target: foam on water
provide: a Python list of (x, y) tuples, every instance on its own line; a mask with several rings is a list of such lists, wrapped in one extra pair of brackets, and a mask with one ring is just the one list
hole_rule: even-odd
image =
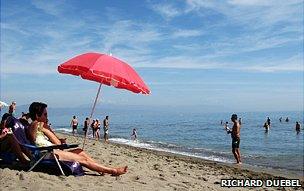
[(72, 133), (72, 130), (69, 128), (56, 128), (55, 131), (66, 133)]
[(138, 140), (130, 140), (122, 138), (110, 138), (109, 140), (112, 142), (116, 143), (123, 144), (135, 147), (150, 149), (154, 148), (151, 144), (142, 142)]
[[(168, 144), (166, 145), (165, 143), (161, 142), (157, 142), (158, 145), (159, 143), (160, 145), (170, 147), (168, 148), (162, 148), (158, 147), (155, 145), (143, 142), (142, 142), (139, 140), (130, 140), (122, 138), (111, 138), (110, 141), (116, 143), (123, 144), (135, 147), (158, 151), (181, 155), (186, 156), (199, 158), (207, 160), (215, 161), (219, 162), (223, 162), (232, 163), (232, 161), (223, 157), (215, 156), (216, 155), (206, 156), (202, 156), (201, 154), (197, 153), (192, 153), (180, 151), (178, 151), (169, 148), (176, 145)], [(152, 141), (150, 141), (148, 142), (152, 142), (156, 143), (156, 142)]]

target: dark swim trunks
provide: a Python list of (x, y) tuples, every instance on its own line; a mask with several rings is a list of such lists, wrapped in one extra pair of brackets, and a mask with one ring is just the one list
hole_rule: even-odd
[(232, 138), (232, 148), (239, 148), (240, 142), (240, 138)]
[(73, 125), (73, 129), (77, 129), (77, 125)]

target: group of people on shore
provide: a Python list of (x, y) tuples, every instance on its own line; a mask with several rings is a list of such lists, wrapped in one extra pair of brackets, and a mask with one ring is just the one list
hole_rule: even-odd
[[(25, 113), (19, 118), (15, 117), (16, 104), (14, 101), (9, 108), (9, 111), (3, 115), (1, 119), (0, 132), (0, 152), (11, 152), (15, 154), (21, 163), (28, 165), (33, 158), (32, 154), (24, 147), (20, 143), (20, 142), (15, 135), (15, 124), (17, 120), (23, 125), (25, 129), (26, 137), (31, 144), (38, 146), (47, 146), (65, 144), (67, 139), (63, 138), (59, 138), (51, 128), (48, 124), (48, 119), (47, 106), (45, 103), (37, 102), (33, 102), (29, 107), (29, 111), (26, 115)], [(55, 156), (62, 161), (66, 161), (79, 162), (83, 166), (93, 171), (95, 171), (101, 174), (106, 173), (111, 174), (116, 176), (121, 175), (127, 172), (127, 166), (114, 168), (112, 167), (107, 167), (98, 163), (87, 154), (81, 149), (77, 148), (78, 149), (74, 149), (66, 151), (57, 149), (54, 149)]]
[[(86, 136), (90, 125), (91, 128), (93, 137), (96, 140), (100, 140), (100, 130), (101, 124), (99, 120), (100, 119), (94, 119), (93, 118), (92, 123), (90, 123), (90, 119), (87, 117), (84, 122), (83, 129), (85, 137)], [(103, 135), (104, 141), (105, 143), (109, 143), (109, 116), (106, 116), (103, 121), (103, 127), (104, 137)], [(76, 116), (73, 116), (71, 121), (70, 125), (72, 128), (72, 134), (75, 135), (75, 130), (77, 133), (78, 121), (78, 120)], [(137, 129), (135, 128), (132, 129), (131, 138), (133, 140), (137, 140), (138, 135), (137, 134)]]
[[(91, 124), (90, 121), (91, 121), (90, 118), (86, 117), (86, 118), (83, 125), (83, 130), (85, 137), (87, 134), (89, 129), (89, 125), (91, 127), (93, 138), (95, 138), (97, 140), (101, 139), (100, 138), (100, 132), (101, 124), (99, 119), (93, 119)], [(104, 142), (107, 143), (109, 143), (109, 116), (106, 116), (103, 121)], [(70, 125), (72, 128), (72, 134), (75, 135), (75, 130), (77, 133), (78, 122), (78, 118), (77, 120), (76, 116), (73, 116)]]

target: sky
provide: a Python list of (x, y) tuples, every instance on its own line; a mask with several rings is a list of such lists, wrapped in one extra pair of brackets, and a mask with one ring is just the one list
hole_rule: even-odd
[(49, 107), (72, 107), (92, 105), (98, 88), (98, 84), (75, 76), (60, 74), (56, 71), (58, 65), (77, 55), (88, 52), (96, 52), (110, 54), (126, 62), (136, 70), (151, 90), (150, 96), (137, 94), (107, 86), (102, 86), (101, 97), (98, 101), (99, 105), (106, 104), (125, 105), (198, 107), (206, 111), (303, 111), (303, 1), (297, 0), (226, 0), (187, 0), (165, 1), (139, 0), (86, 1), (76, 0), (1, 0), (1, 77), (0, 100), (9, 103), (15, 100), (19, 105), (28, 104), (34, 101), (42, 101), (48, 103)]

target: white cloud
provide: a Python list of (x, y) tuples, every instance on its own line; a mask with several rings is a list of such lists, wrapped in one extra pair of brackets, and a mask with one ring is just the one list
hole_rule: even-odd
[(273, 72), (292, 71), (304, 71), (303, 59), (303, 55), (296, 55), (289, 58), (283, 60), (271, 61), (266, 62), (268, 63), (258, 64), (253, 64), (243, 68), (241, 69), (249, 71), (268, 72)]
[(228, 3), (233, 5), (246, 6), (273, 6), (275, 4), (283, 4), (287, 5), (289, 4), (300, 3), (303, 1), (299, 0), (291, 0), (287, 1), (277, 0), (266, 0), (268, 1), (262, 0), (229, 0)]
[(207, 69), (224, 68), (226, 67), (226, 63), (222, 63), (212, 62), (207, 60), (202, 57), (193, 57), (185, 55), (180, 55), (182, 56), (171, 56), (159, 58), (156, 58), (152, 60), (149, 60), (144, 62), (138, 63), (139, 64), (134, 66), (139, 67), (146, 67), (165, 68), (188, 68)]
[(47, 0), (32, 0), (31, 2), (36, 8), (41, 10), (48, 14), (55, 16), (58, 16), (64, 12), (64, 10), (63, 5), (65, 5), (64, 1), (56, 0), (55, 0), (51, 2)]
[(182, 14), (181, 10), (177, 9), (173, 4), (168, 4), (162, 3), (164, 4), (157, 4), (151, 5), (151, 8), (156, 12), (166, 19), (167, 20), (169, 20), (173, 18)]
[(270, 27), (280, 22), (284, 22), (292, 24), (301, 24), (298, 22), (303, 21), (302, 13), (303, 15), (303, 2), (298, 0), (290, 1), (274, 1), (252, 0), (234, 0), (226, 2), (215, 0), (187, 0), (186, 2), (187, 4), (186, 13), (195, 12), (199, 14), (207, 9), (225, 16), (225, 22), (227, 22), (244, 25), (250, 28), (261, 28)]
[[(99, 17), (90, 15), (84, 16), (79, 20), (73, 17), (55, 17), (44, 25), (37, 23), (35, 19), (26, 14), (23, 18), (11, 21), (6, 19), (1, 25), (2, 42), (1, 40), (2, 73), (39, 74), (56, 73), (57, 65), (77, 54), (92, 51), (110, 53), (137, 67), (198, 68), (202, 69), (219, 68), (240, 68), (245, 70), (264, 71), (303, 71), (301, 64), (304, 56), (287, 55), (283, 60), (290, 65), (280, 62), (281, 58), (270, 60), (267, 56), (262, 64), (256, 64), (259, 60), (253, 57), (245, 64), (238, 61), (225, 61), (225, 57), (234, 56), (244, 53), (249, 53), (274, 48), (283, 47), (291, 43), (298, 43), (303, 41), (301, 26), (297, 26), (299, 19), (295, 19), (289, 16), (300, 11), (295, 6), (297, 1), (280, 5), (258, 1), (245, 2), (231, 1), (227, 3), (219, 3), (215, 1), (203, 1), (193, 0), (187, 2), (188, 7), (184, 9), (175, 7), (171, 5), (154, 5), (154, 9), (168, 19), (192, 12), (199, 12), (203, 9), (214, 10), (226, 16), (225, 22), (205, 27), (198, 26), (187, 29), (178, 26), (162, 25), (158, 23), (146, 23), (135, 20), (122, 18), (120, 14), (115, 15), (117, 9), (110, 9), (111, 15), (105, 14), (112, 18), (105, 18), (101, 21)], [(44, 5), (38, 1), (32, 1), (36, 7), (48, 14), (58, 16), (64, 12), (66, 5), (61, 6), (62, 1), (57, 1)], [(237, 35), (225, 34), (225, 25), (234, 26), (234, 21), (239, 21), (248, 27), (244, 32)], [(24, 44), (24, 40), (35, 42), (35, 37), (44, 39), (40, 44)], [(287, 23), (280, 28), (274, 30), (273, 26), (283, 21)], [(215, 31), (219, 34), (211, 34)], [(30, 19), (31, 25), (27, 24)]]
[(157, 30), (155, 27), (151, 26), (148, 24), (144, 24), (136, 23), (130, 20), (119, 20), (117, 21), (106, 25), (106, 31), (103, 31), (99, 34), (103, 36), (104, 47), (107, 52), (112, 50), (116, 46), (127, 46), (133, 48), (141, 47), (146, 45), (154, 41), (160, 40), (161, 36), (161, 35)]
[(195, 37), (200, 36), (204, 33), (202, 31), (198, 30), (183, 30), (179, 29), (179, 30), (173, 32), (172, 36), (175, 38), (182, 37)]

